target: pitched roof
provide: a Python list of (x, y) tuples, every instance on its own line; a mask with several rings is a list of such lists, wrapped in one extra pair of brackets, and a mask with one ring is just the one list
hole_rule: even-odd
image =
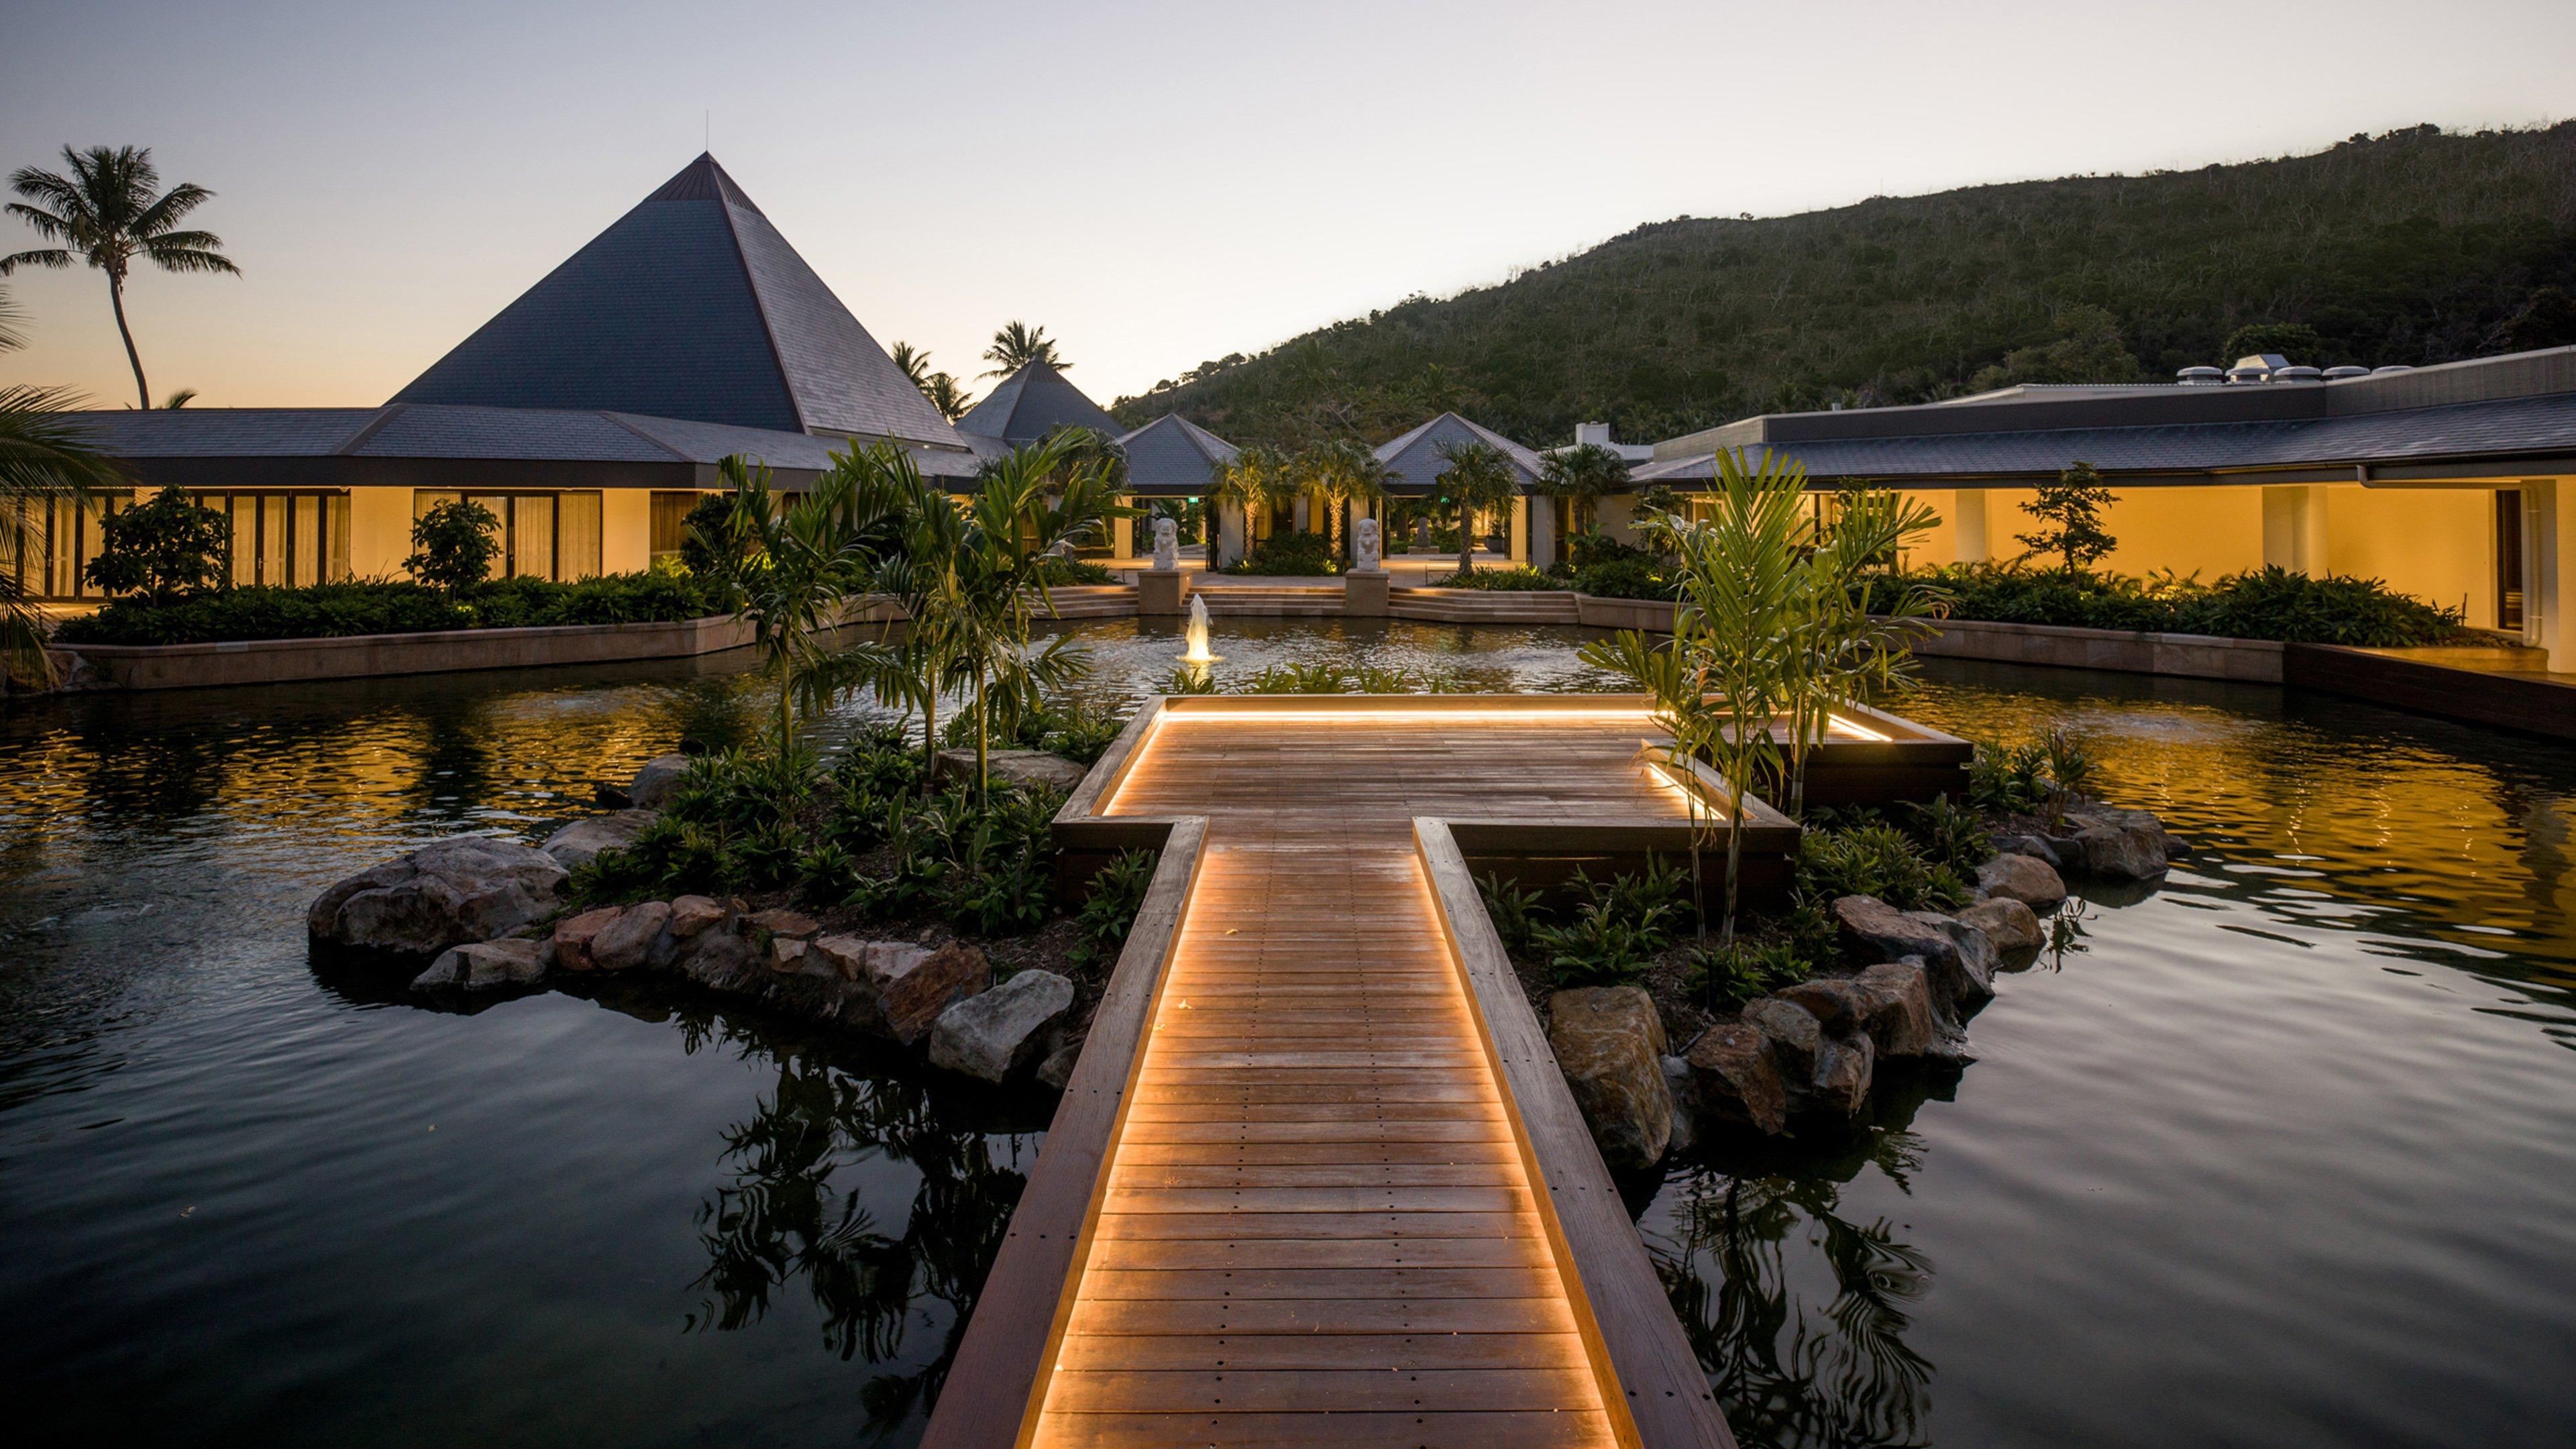
[(1218, 470), (1238, 457), (1240, 449), (1175, 413), (1170, 413), (1115, 440), (1127, 458), (1129, 485), (1139, 495), (1195, 496), (1208, 491)]
[[(2147, 480), (2275, 482), (2285, 473), (2322, 474), (2336, 481), (2353, 481), (2357, 467), (2374, 475), (2433, 477), (2472, 473), (2505, 459), (2576, 459), (2576, 391), (2553, 394), (2314, 418), (2026, 429), (1902, 436), (1726, 441), (1720, 445), (1755, 458), (1765, 451), (1800, 462), (1818, 488), (1840, 478), (1996, 481), (2056, 475), (2080, 459), (2114, 477)], [(1714, 451), (1668, 458), (1632, 471), (1636, 484), (1694, 482), (1714, 477)]]
[(963, 441), (710, 154), (700, 156), (395, 395), (392, 402), (627, 412), (784, 432), (839, 433), (961, 449)]
[[(218, 461), (350, 460), (556, 464), (613, 464), (709, 467), (734, 454), (754, 457), (783, 472), (814, 473), (831, 467), (831, 455), (852, 445), (839, 438), (600, 410), (568, 410), (397, 403), (378, 408), (105, 410), (68, 415), (94, 446), (123, 461), (172, 465)], [(972, 456), (956, 449), (913, 450), (924, 472), (961, 478), (973, 474)], [(167, 467), (151, 469), (147, 482), (179, 478)], [(562, 486), (583, 486), (584, 479), (566, 476)]]
[(1037, 441), (1059, 427), (1088, 427), (1113, 438), (1122, 430), (1112, 417), (1067, 380), (1055, 366), (1044, 362), (1032, 362), (1015, 371), (955, 424), (961, 433), (1000, 440), (1014, 449)]
[(1506, 455), (1525, 484), (1536, 481), (1544, 472), (1545, 461), (1534, 451), (1455, 413), (1445, 411), (1374, 450), (1377, 458), (1387, 468), (1391, 482), (1400, 487), (1428, 491), (1449, 466), (1439, 449), (1474, 442), (1486, 443)]

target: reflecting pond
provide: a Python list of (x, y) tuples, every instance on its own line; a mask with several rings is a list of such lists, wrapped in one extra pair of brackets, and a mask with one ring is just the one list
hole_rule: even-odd
[[(895, 1053), (638, 983), (432, 1012), (375, 974), (315, 970), (301, 940), (303, 907), (333, 877), (460, 828), (536, 833), (684, 733), (722, 742), (758, 727), (760, 687), (726, 660), (57, 702), (0, 718), (0, 1383), (40, 1442), (86, 1432), (123, 1442), (911, 1443), (1040, 1138), (1048, 1103), (931, 1080)], [(2540, 1443), (2576, 1431), (2564, 1346), (2576, 1340), (2576, 874), (2576, 751), (2275, 689), (1939, 663), (1905, 711), (1966, 733), (2015, 737), (2063, 720), (2096, 745), (2113, 796), (2159, 810), (2198, 850), (2161, 888), (2087, 902), (2078, 947), (2013, 979), (1974, 1025), (1975, 1066), (1892, 1083), (1864, 1129), (1776, 1143), (1716, 1140), (1631, 1189), (1642, 1228), (1746, 1443)], [(1571, 653), (1579, 631), (1219, 620), (1220, 673), (1291, 660), (1376, 663), (1491, 690), (1599, 687)], [(1179, 645), (1159, 624), (1068, 625), (1096, 649), (1101, 698), (1151, 693)]]

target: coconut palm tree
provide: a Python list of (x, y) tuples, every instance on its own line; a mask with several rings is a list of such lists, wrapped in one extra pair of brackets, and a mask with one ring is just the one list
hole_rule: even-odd
[(1272, 446), (1257, 444), (1244, 447), (1216, 472), (1206, 497), (1206, 529), (1211, 573), (1218, 567), (1221, 535), (1221, 511), (1228, 506), (1239, 508), (1245, 516), (1244, 541), (1247, 557), (1254, 543), (1254, 511), (1271, 509), (1294, 497), (1295, 470), (1290, 459)]
[(1372, 450), (1354, 437), (1312, 446), (1300, 454), (1299, 469), (1305, 485), (1329, 509), (1331, 520), (1329, 530), (1345, 563), (1349, 562), (1351, 541), (1343, 523), (1348, 504), (1374, 504), (1385, 497), (1388, 471)]
[[(60, 498), (80, 502), (93, 490), (125, 482), (115, 464), (93, 448), (66, 413), (82, 400), (65, 390), (20, 385), (0, 388), (0, 686), (10, 677), (48, 686), (55, 682), (53, 663), (44, 646), (46, 628), (31, 599), (44, 589), (29, 582), (35, 513)], [(0, 353), (23, 347), (18, 309), (0, 288)]]
[(1572, 533), (1589, 532), (1596, 502), (1600, 497), (1625, 491), (1628, 481), (1628, 463), (1614, 449), (1588, 442), (1548, 456), (1540, 487), (1549, 496), (1568, 499), (1572, 504)]
[(939, 371), (931, 373), (923, 387), (924, 393), (947, 420), (954, 422), (963, 417), (973, 406), (973, 398), (949, 372)]
[(899, 340), (893, 344), (891, 355), (892, 361), (916, 387), (926, 391), (930, 373), (928, 351), (915, 349), (908, 342)]
[(992, 344), (982, 356), (995, 366), (982, 377), (1004, 377), (1032, 363), (1045, 362), (1059, 371), (1069, 370), (1072, 365), (1058, 355), (1055, 342), (1045, 336), (1043, 327), (1033, 328), (1016, 319), (995, 333)]
[(1473, 524), (1477, 512), (1505, 507), (1519, 491), (1520, 476), (1507, 456), (1487, 442), (1445, 443), (1438, 449), (1446, 465), (1438, 480), (1439, 492), (1459, 510), (1459, 573), (1473, 573)]
[(0, 259), (0, 276), (22, 265), (69, 267), (76, 258), (108, 275), (112, 308), (135, 378), (139, 406), (147, 410), (154, 406), (123, 305), (123, 288), (134, 264), (141, 259), (170, 272), (239, 274), (239, 268), (221, 252), (221, 239), (208, 231), (180, 229), (179, 222), (215, 194), (196, 184), (182, 183), (162, 193), (149, 149), (95, 147), (83, 153), (64, 147), (69, 176), (28, 166), (11, 176), (12, 186), (26, 201), (9, 203), (6, 211), (58, 246), (22, 251)]

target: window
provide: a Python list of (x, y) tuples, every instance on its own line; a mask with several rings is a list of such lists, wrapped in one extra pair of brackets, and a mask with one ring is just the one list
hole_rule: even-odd
[(650, 525), (649, 558), (655, 564), (677, 559), (687, 531), (686, 517), (702, 498), (714, 495), (693, 491), (657, 491), (650, 494)]
[[(344, 580), (350, 576), (349, 499), (345, 492), (189, 491), (190, 500), (223, 516), (228, 530), (229, 580), (236, 585), (305, 585)], [(20, 516), (21, 523), (0, 537), (0, 566), (19, 578), (34, 597), (55, 600), (96, 599), (104, 593), (81, 578), (86, 565), (99, 554), (102, 542), (100, 520), (133, 505), (132, 496), (119, 493), (96, 498), (84, 507), (66, 499), (35, 501)]]
[(466, 500), (483, 506), (497, 521), (496, 540), (502, 548), (495, 560), (495, 575), (504, 578), (529, 576), (561, 581), (595, 576), (600, 572), (602, 552), (602, 495), (598, 492), (495, 493), (417, 490), (414, 496), (416, 520), (438, 504)]

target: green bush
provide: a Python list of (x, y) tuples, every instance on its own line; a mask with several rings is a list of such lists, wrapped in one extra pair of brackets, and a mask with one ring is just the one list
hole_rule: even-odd
[(112, 600), (94, 614), (65, 621), (59, 635), (66, 643), (159, 644), (332, 637), (485, 628), (679, 621), (724, 613), (729, 609), (715, 582), (665, 570), (558, 583), (530, 577), (491, 583), (453, 594), (410, 581), (366, 580), (298, 587), (258, 586), (226, 589), (158, 603), (139, 595)]
[(1665, 575), (1655, 563), (1645, 559), (1618, 558), (1577, 566), (1572, 570), (1571, 585), (1576, 591), (1593, 597), (1656, 600), (1669, 600), (1678, 596), (1678, 578)]
[(1772, 991), (1808, 978), (1812, 973), (1812, 960), (1801, 952), (1799, 944), (1792, 939), (1740, 937), (1728, 944), (1712, 943), (1693, 952), (1689, 988), (1706, 1010), (1728, 1012)]
[(1044, 583), (1051, 587), (1083, 585), (1104, 585), (1117, 583), (1116, 576), (1106, 567), (1095, 562), (1061, 555), (1047, 557), (1041, 566)]
[(435, 505), (415, 519), (410, 533), (415, 552), (406, 559), (403, 568), (421, 583), (454, 593), (484, 582), (501, 548), (497, 535), (501, 526), (499, 518), (477, 502), (453, 500)]
[(1927, 804), (1906, 803), (1903, 830), (1926, 861), (1937, 866), (1944, 866), (1963, 879), (1973, 877), (1975, 870), (1996, 852), (1978, 813), (1955, 804), (1943, 793)]
[(2379, 647), (2435, 645), (2478, 638), (2464, 627), (2458, 613), (2392, 590), (2382, 580), (2337, 576), (2319, 579), (2273, 567), (2223, 577), (2210, 585), (2168, 574), (2147, 578), (1978, 563), (1917, 572), (1908, 579), (1937, 587), (1950, 596), (1952, 617), (1974, 620)]
[(1083, 903), (1073, 916), (1079, 939), (1067, 954), (1075, 966), (1087, 966), (1117, 958), (1159, 864), (1156, 854), (1144, 851), (1124, 852), (1094, 874)]
[(1532, 922), (1527, 929), (1532, 948), (1545, 954), (1554, 983), (1560, 987), (1615, 985), (1630, 981), (1649, 967), (1655, 954), (1671, 944), (1673, 931), (1680, 923), (1687, 880), (1681, 872), (1650, 860), (1646, 872), (1596, 882), (1579, 868), (1568, 887), (1577, 904), (1562, 926)]
[(138, 592), (156, 606), (166, 606), (183, 597), (220, 584), (224, 580), (230, 529), (222, 513), (199, 505), (177, 487), (165, 487), (147, 501), (100, 518), (100, 551), (83, 569), (87, 582), (112, 593)]
[(1523, 566), (1505, 569), (1482, 569), (1469, 573), (1459, 573), (1434, 581), (1433, 587), (1473, 589), (1492, 591), (1529, 591), (1562, 590), (1569, 587), (1567, 580), (1558, 576)]
[(1881, 821), (1839, 829), (1810, 827), (1802, 837), (1796, 867), (1796, 892), (1802, 901), (1821, 904), (1843, 895), (1871, 895), (1901, 910), (1952, 908), (1967, 903), (1969, 891), (1954, 868), (1928, 860), (1903, 832)]
[(1244, 559), (1221, 570), (1227, 574), (1253, 576), (1330, 576), (1340, 572), (1341, 564), (1328, 537), (1322, 533), (1300, 532), (1281, 532), (1263, 541)]

